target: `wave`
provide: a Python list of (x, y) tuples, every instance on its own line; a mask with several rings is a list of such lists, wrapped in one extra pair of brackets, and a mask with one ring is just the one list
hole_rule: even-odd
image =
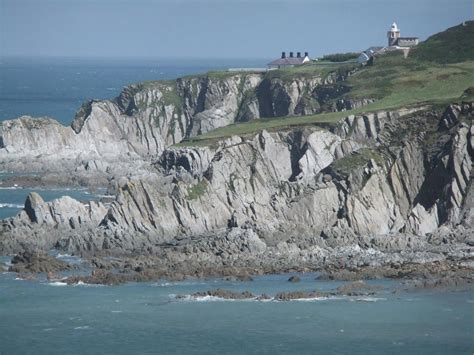
[(89, 326), (78, 326), (73, 328), (75, 329), (73, 330), (80, 330), (89, 329)]
[(0, 203), (0, 208), (16, 208), (21, 209), (25, 206), (19, 204), (5, 203)]
[(66, 282), (54, 281), (56, 282), (52, 282), (48, 283), (48, 285), (53, 286), (67, 286), (67, 283)]
[(313, 297), (301, 298), (286, 300), (282, 300), (274, 298), (262, 299), (258, 297), (251, 298), (245, 299), (237, 299), (233, 298), (229, 299), (220, 297), (212, 296), (201, 296), (185, 295), (178, 297), (174, 294), (170, 294), (169, 297), (180, 301), (194, 302), (235, 301), (249, 302), (253, 301), (258, 302), (276, 302), (280, 303), (293, 302), (316, 302), (323, 301), (344, 300), (354, 302), (354, 301), (361, 302), (372, 302), (385, 301), (387, 298), (367, 297), (362, 297), (340, 296), (318, 297)]
[(101, 287), (106, 285), (100, 284), (93, 284), (85, 283), (82, 281), (78, 281), (78, 282), (73, 284), (72, 286), (76, 287), (76, 286), (93, 287)]
[(183, 286), (187, 286), (204, 285), (207, 283), (203, 282), (190, 282), (182, 281), (179, 281), (175, 282), (166, 282), (156, 283), (152, 283), (151, 286), (156, 287), (166, 287)]
[(223, 301), (230, 301), (253, 302), (251, 301), (260, 302), (290, 302), (294, 301), (303, 302), (310, 302), (327, 300), (342, 299), (339, 297), (321, 297), (305, 298), (301, 298), (289, 300), (281, 300), (274, 298), (268, 298), (262, 299), (258, 297), (239, 299), (241, 298), (225, 298), (214, 296), (207, 295), (205, 296), (183, 295), (178, 297), (174, 294), (170, 294), (169, 297), (175, 299), (179, 301), (204, 302)]
[(385, 301), (386, 299), (386, 298), (368, 297), (362, 297), (360, 298), (356, 298), (355, 301), (364, 302), (372, 302)]
[(58, 253), (56, 256), (56, 258), (69, 258), (73, 256), (69, 254), (64, 254)]
[(23, 187), (19, 186), (10, 186), (8, 187), (0, 187), (0, 190), (10, 190), (23, 189)]
[[(178, 299), (181, 301), (204, 302), (221, 301), (235, 301), (238, 299), (226, 299), (221, 297), (211, 296), (198, 296), (186, 295)], [(176, 295), (170, 295), (171, 298), (176, 298)], [(247, 299), (247, 301), (252, 301), (256, 299), (254, 299)]]

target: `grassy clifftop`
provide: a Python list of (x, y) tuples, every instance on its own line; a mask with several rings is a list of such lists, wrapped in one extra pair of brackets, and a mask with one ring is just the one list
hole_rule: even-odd
[[(395, 109), (399, 107), (425, 104), (432, 105), (443, 105), (456, 101), (473, 99), (472, 88), (474, 81), (474, 22), (470, 21), (432, 36), (410, 52), (407, 58), (400, 52), (393, 52), (377, 57), (372, 66), (361, 67), (344, 83), (350, 90), (342, 96), (347, 99), (355, 99), (370, 98), (376, 99), (375, 103), (350, 111), (316, 114), (318, 115), (282, 117), (270, 119), (264, 119), (226, 126), (197, 137), (182, 144), (201, 144), (235, 134), (248, 134), (264, 129), (276, 130), (305, 125), (319, 125), (335, 122), (348, 115), (385, 109)], [(275, 77), (287, 78), (296, 77), (303, 74), (309, 75), (316, 72), (327, 74), (328, 71), (347, 70), (347, 64), (339, 65), (335, 63), (317, 63), (310, 65), (273, 71), (268, 74)]]

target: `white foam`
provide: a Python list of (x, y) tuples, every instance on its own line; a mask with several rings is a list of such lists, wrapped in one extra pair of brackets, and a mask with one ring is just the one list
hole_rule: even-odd
[(360, 298), (356, 298), (355, 301), (367, 302), (371, 302), (384, 301), (387, 299), (385, 298), (369, 297), (362, 297)]
[(67, 283), (66, 282), (54, 281), (56, 282), (52, 282), (48, 283), (48, 285), (53, 286), (67, 286)]
[[(208, 296), (200, 296), (184, 295), (184, 297), (180, 297), (178, 300), (182, 301), (203, 302), (225, 301), (235, 301), (235, 299), (227, 299), (220, 297), (212, 296), (206, 295)], [(172, 294), (168, 296), (171, 298), (176, 298), (176, 295)]]
[(0, 208), (16, 208), (20, 209), (24, 207), (24, 206), (19, 204), (5, 203), (0, 203)]
[(62, 254), (58, 253), (56, 256), (56, 258), (67, 258), (72, 256), (69, 254)]
[[(340, 299), (342, 298), (334, 297), (312, 297), (308, 298), (301, 298), (288, 300), (291, 301), (308, 302), (321, 301), (332, 300), (336, 299)], [(282, 300), (277, 300), (280, 301), (284, 301)], [(287, 302), (286, 300), (283, 302)]]
[(211, 296), (201, 296), (197, 297), (189, 296), (190, 300), (193, 300), (199, 302), (203, 302), (222, 301), (232, 301), (235, 299), (225, 299), (221, 297)]
[(206, 283), (202, 282), (193, 282), (179, 281), (177, 282), (166, 282), (156, 283), (152, 283), (151, 286), (158, 287), (163, 287), (182, 286), (199, 285), (203, 285)]
[(77, 326), (79, 327), (74, 327), (75, 330), (80, 330), (89, 329), (89, 326)]
[(73, 286), (77, 286), (92, 287), (97, 287), (104, 286), (106, 285), (98, 284), (93, 284), (85, 283), (82, 281), (78, 281), (77, 283), (73, 284)]

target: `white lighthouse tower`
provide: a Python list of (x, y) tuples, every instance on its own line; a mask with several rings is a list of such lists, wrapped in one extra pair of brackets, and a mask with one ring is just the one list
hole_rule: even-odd
[(394, 46), (398, 43), (397, 42), (400, 37), (400, 31), (396, 23), (394, 22), (391, 27), (389, 31), (387, 32), (388, 42), (388, 46)]

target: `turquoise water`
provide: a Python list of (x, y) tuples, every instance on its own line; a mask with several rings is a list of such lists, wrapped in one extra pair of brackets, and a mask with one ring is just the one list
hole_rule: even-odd
[[(282, 302), (234, 301), (175, 301), (174, 294), (188, 294), (220, 287), (235, 290), (249, 290), (255, 294), (264, 292), (273, 296), (278, 291), (308, 289), (328, 289), (337, 287), (340, 283), (316, 281), (313, 275), (304, 275), (300, 284), (287, 283), (288, 275), (259, 277), (251, 282), (234, 282), (218, 280), (128, 284), (119, 286), (55, 286), (44, 281), (31, 281), (15, 280), (15, 274), (3, 273), (0, 277), (0, 353), (230, 353), (241, 354), (260, 353), (378, 354), (471, 354), (474, 350), (473, 337), (474, 321), (473, 317), (474, 295), (470, 292), (410, 292), (394, 294), (387, 291), (368, 301), (361, 301), (348, 297), (327, 300)], [(392, 281), (377, 281), (387, 287)]]

